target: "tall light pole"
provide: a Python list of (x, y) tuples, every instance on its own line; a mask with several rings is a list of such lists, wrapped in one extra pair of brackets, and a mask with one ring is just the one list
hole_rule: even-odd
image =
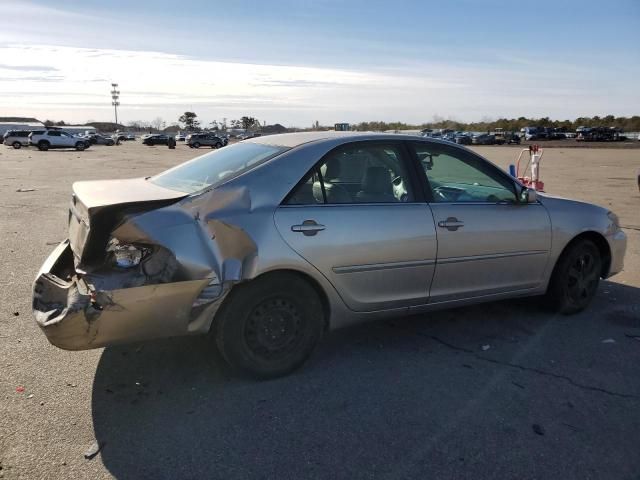
[(112, 100), (112, 104), (114, 107), (115, 117), (115, 121), (116, 125), (118, 124), (117, 109), (117, 108), (120, 104), (118, 100), (119, 100), (120, 91), (117, 89), (118, 85), (117, 83), (113, 83), (111, 84), (112, 88), (111, 93)]

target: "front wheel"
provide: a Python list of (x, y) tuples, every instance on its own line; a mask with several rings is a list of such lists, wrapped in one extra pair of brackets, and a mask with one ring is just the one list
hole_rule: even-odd
[(192, 144), (192, 147), (197, 149), (198, 148), (200, 147), (200, 143), (196, 142)]
[(44, 140), (38, 142), (37, 146), (40, 151), (47, 151), (49, 148), (49, 142)]
[(86, 146), (84, 142), (77, 142), (75, 145), (75, 149), (78, 151), (82, 151), (85, 150)]
[(602, 262), (599, 250), (594, 243), (589, 240), (585, 239), (576, 242), (568, 247), (556, 265), (549, 286), (546, 296), (549, 304), (558, 312), (564, 314), (578, 313), (586, 308), (592, 300), (596, 293), (602, 268)]
[(286, 375), (301, 366), (310, 355), (321, 339), (324, 329), (324, 317), (322, 303), (314, 288), (297, 275), (286, 273), (273, 273), (257, 279), (247, 284), (235, 286), (215, 319), (215, 334), (218, 347), (223, 356), (232, 367), (251, 376), (261, 379), (267, 379)]
[(214, 145), (215, 150), (216, 149), (218, 149), (222, 147), (223, 146), (222, 143), (218, 142)]
[(20, 149), (22, 145), (20, 142), (16, 141), (15, 140), (12, 145), (14, 149)]

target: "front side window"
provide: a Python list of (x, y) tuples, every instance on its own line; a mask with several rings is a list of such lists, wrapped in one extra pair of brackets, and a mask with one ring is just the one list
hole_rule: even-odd
[(434, 202), (482, 202), (497, 203), (504, 202), (513, 203), (517, 202), (515, 183), (492, 166), (474, 155), (464, 150), (437, 144), (419, 143), (413, 145), (415, 153), (426, 175)]
[(177, 166), (149, 179), (154, 184), (167, 188), (187, 193), (194, 193), (205, 188), (219, 184), (232, 177), (238, 176), (250, 170), (260, 164), (288, 150), (288, 147), (250, 143), (239, 143), (222, 149), (218, 149)]
[(387, 144), (383, 143), (367, 144), (362, 143), (341, 148), (327, 155), (323, 161), (313, 169), (288, 197), (286, 203), (290, 205), (321, 204), (393, 203), (409, 202), (414, 200), (409, 185), (408, 177), (400, 148), (397, 144)]

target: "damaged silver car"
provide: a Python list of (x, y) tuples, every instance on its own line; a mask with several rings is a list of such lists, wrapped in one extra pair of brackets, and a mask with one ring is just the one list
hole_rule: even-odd
[(204, 155), (150, 178), (74, 183), (69, 214), (69, 239), (60, 244), (42, 266), (34, 285), (33, 306), (36, 321), (52, 344), (65, 349), (78, 350), (161, 337), (211, 333), (225, 359), (235, 368), (264, 379), (290, 373), (306, 360), (326, 331), (361, 321), (520, 296), (544, 295), (559, 312), (572, 313), (584, 309), (595, 294), (599, 280), (621, 271), (627, 241), (613, 213), (598, 206), (536, 193), (472, 151), (448, 142), (409, 136), (339, 132), (316, 132), (258, 137)]

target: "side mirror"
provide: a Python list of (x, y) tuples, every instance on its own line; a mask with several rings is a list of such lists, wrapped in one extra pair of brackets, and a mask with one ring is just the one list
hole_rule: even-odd
[(520, 199), (521, 203), (536, 203), (537, 199), (537, 194), (536, 190), (528, 188), (525, 187), (521, 192)]

